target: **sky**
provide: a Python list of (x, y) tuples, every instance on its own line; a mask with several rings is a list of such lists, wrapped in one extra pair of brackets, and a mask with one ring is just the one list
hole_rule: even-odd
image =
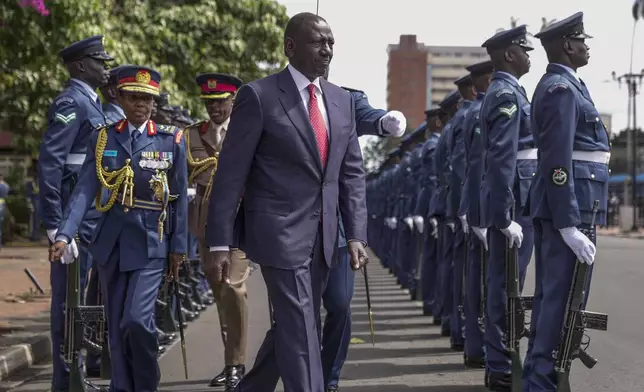
[[(390, 1), (358, 0), (319, 0), (319, 13), (331, 26), (336, 41), (329, 79), (333, 83), (366, 91), (372, 106), (386, 109), (387, 45), (399, 43), (399, 35), (416, 34), (418, 41), (427, 45), (446, 46), (479, 46), (499, 28), (510, 28), (510, 17), (518, 18), (518, 24), (527, 24), (530, 32), (537, 33), (541, 26), (541, 17), (560, 20), (583, 10), (585, 31), (595, 38), (586, 41), (590, 48), (590, 63), (578, 71), (580, 77), (584, 80), (599, 111), (613, 115), (612, 126), (614, 132), (626, 128), (628, 93), (625, 85), (620, 86), (612, 78), (613, 70), (619, 75), (629, 72), (630, 55), (633, 33), (632, 0), (593, 1), (587, 0), (543, 0), (537, 1), (513, 0), (402, 0)], [(548, 64), (539, 40), (531, 39), (535, 50), (531, 52), (531, 71), (520, 80), (530, 96)], [(639, 74), (644, 67), (644, 20), (637, 23), (635, 31), (635, 53), (633, 59), (633, 71)], [(316, 12), (316, 0), (277, 0), (286, 6), (289, 17), (301, 12)], [(644, 97), (638, 97), (638, 115), (644, 105)], [(361, 141), (363, 145), (369, 140)]]

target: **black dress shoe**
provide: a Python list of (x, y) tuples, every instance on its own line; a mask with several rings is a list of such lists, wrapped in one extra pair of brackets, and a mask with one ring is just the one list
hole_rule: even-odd
[(225, 367), (224, 370), (214, 377), (210, 382), (208, 386), (211, 387), (221, 387), (225, 385), (227, 377), (227, 370)]
[(86, 376), (89, 378), (99, 378), (101, 377), (100, 372), (100, 368), (94, 369), (96, 368), (87, 368), (86, 371)]
[(166, 350), (167, 349), (163, 346), (158, 346), (158, 356), (162, 355)]
[(463, 352), (464, 350), (464, 344), (462, 343), (457, 343), (451, 342), (451, 343), (450, 347), (452, 351)]
[(237, 365), (233, 366), (226, 366), (227, 377), (225, 383), (225, 392), (233, 392), (245, 374), (245, 365)]
[(449, 325), (447, 325), (441, 327), (441, 336), (444, 337), (450, 337), (451, 335), (451, 331)]
[(478, 356), (468, 357), (465, 353), (464, 355), (464, 363), (467, 368), (476, 369), (482, 369), (486, 367), (485, 358), (483, 357), (476, 357)]
[(441, 318), (437, 316), (434, 316), (433, 319), (433, 325), (436, 325), (437, 326), (442, 324)]
[(336, 385), (332, 386), (328, 386), (326, 389), (326, 392), (338, 392), (339, 390), (338, 386)]
[(488, 375), (488, 387), (491, 391), (498, 392), (511, 392), (511, 374), (497, 373), (490, 372)]

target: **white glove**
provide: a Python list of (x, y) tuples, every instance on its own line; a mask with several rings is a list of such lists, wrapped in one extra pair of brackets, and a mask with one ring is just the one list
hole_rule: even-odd
[[(76, 258), (78, 258), (79, 253), (77, 245), (73, 238), (67, 246), (61, 258), (61, 263), (66, 264), (70, 264), (74, 262)], [(52, 243), (56, 242), (57, 229), (51, 229), (47, 231), (47, 235), (49, 239)]]
[(479, 239), (483, 245), (485, 250), (488, 250), (487, 237), (487, 230), (486, 228), (472, 227), (473, 232)]
[(403, 219), (406, 225), (407, 225), (410, 230), (413, 230), (413, 221), (412, 217), (407, 217)]
[(419, 216), (414, 216), (413, 219), (414, 223), (417, 228), (418, 232), (422, 234), (424, 231), (424, 221), (423, 217)]
[(560, 232), (564, 241), (580, 261), (590, 265), (594, 264), (594, 259), (596, 252), (596, 247), (588, 237), (575, 227), (569, 227), (567, 228), (559, 229)]
[(512, 220), (509, 226), (500, 231), (510, 240), (509, 247), (513, 247), (515, 244), (518, 249), (522, 245), (523, 236), (522, 227), (517, 223)]
[(456, 229), (455, 224), (453, 222), (449, 222), (446, 224), (450, 229), (453, 233), (454, 233)]
[(187, 196), (189, 201), (191, 201), (195, 198), (196, 194), (196, 188), (187, 188)]
[(407, 125), (406, 119), (402, 112), (393, 110), (386, 113), (381, 119), (381, 126), (384, 132), (382, 132), (395, 137), (401, 137), (405, 132)]
[(391, 218), (390, 223), (391, 221), (391, 226), (390, 226), (392, 230), (395, 230), (397, 227), (397, 221), (396, 217), (391, 217), (390, 220)]
[(438, 238), (438, 222), (436, 218), (430, 218), (429, 222), (432, 228), (432, 230), (430, 234), (434, 239)]
[(459, 218), (461, 222), (462, 228), (464, 233), (468, 233), (468, 230), (469, 228), (467, 220), (466, 215), (461, 215), (463, 216), (459, 216)]

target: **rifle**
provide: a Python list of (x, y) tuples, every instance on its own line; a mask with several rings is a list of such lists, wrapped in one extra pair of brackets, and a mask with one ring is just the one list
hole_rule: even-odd
[(97, 348), (88, 344), (85, 338), (85, 328), (88, 324), (97, 322), (104, 323), (105, 321), (103, 306), (81, 306), (80, 277), (80, 261), (77, 259), (71, 263), (66, 265), (67, 278), (66, 282), (65, 327), (64, 342), (61, 348), (64, 362), (69, 366), (69, 392), (86, 392), (86, 386), (98, 391), (99, 389), (86, 380), (81, 366), (81, 351), (84, 347), (90, 350)]
[(414, 298), (411, 300), (423, 301), (423, 294), (421, 280), (423, 257), (424, 259), (424, 246), (423, 248), (424, 237), (422, 233), (418, 233), (417, 236), (416, 253), (417, 257), (417, 261), (414, 280), (415, 294)]
[(481, 329), (483, 332), (485, 329), (486, 300), (487, 296), (487, 259), (488, 255), (486, 249), (481, 245), (481, 291), (479, 309), (479, 313), (478, 322)]
[[(506, 313), (506, 344), (511, 360), (511, 392), (522, 392), (522, 380), (523, 368), (520, 353), (520, 342), (521, 338), (529, 336), (529, 332), (525, 324), (525, 314), (526, 304), (532, 304), (532, 297), (521, 297), (519, 278), (518, 251), (518, 247), (510, 248), (508, 238), (508, 246), (506, 246), (506, 290), (507, 294)], [(511, 219), (515, 220), (515, 212), (513, 207), (511, 214)]]
[[(589, 265), (577, 259), (575, 265), (566, 310), (564, 322), (562, 328), (561, 341), (555, 353), (556, 354), (555, 369), (557, 376), (557, 392), (570, 392), (570, 369), (573, 360), (577, 358), (590, 370), (597, 364), (598, 360), (586, 352), (590, 342), (589, 337), (586, 343), (582, 342), (585, 336), (585, 329), (607, 331), (607, 314), (585, 311), (587, 288), (589, 282), (591, 269)], [(590, 229), (586, 234), (594, 243), (596, 238), (595, 223), (599, 200), (594, 200)]]

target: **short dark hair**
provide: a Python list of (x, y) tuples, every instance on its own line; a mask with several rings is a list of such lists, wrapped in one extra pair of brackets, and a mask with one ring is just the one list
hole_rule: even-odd
[(326, 22), (326, 20), (318, 15), (308, 12), (302, 12), (304, 13), (299, 13), (290, 18), (286, 26), (284, 34), (284, 41), (288, 38), (295, 39), (300, 33), (303, 27), (307, 25), (312, 22), (316, 22), (321, 21)]

